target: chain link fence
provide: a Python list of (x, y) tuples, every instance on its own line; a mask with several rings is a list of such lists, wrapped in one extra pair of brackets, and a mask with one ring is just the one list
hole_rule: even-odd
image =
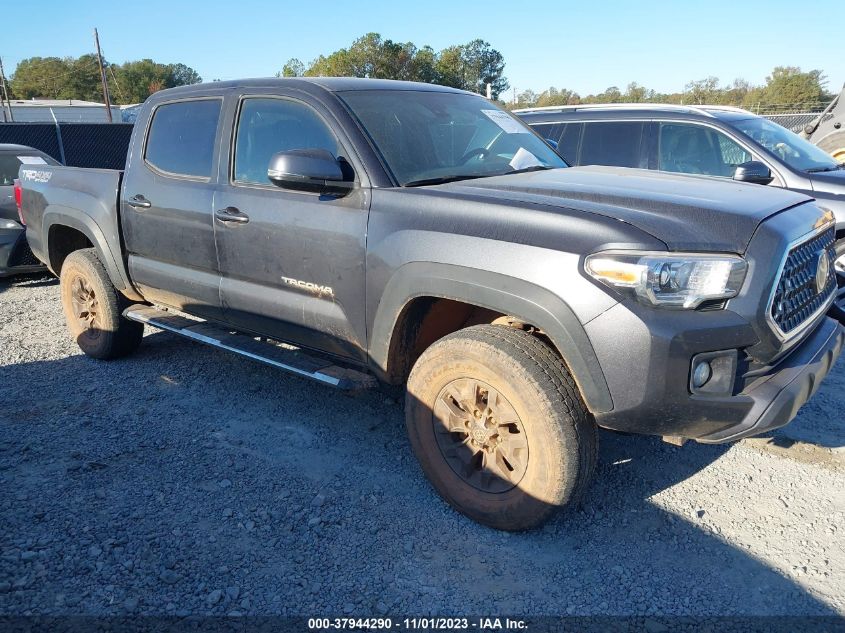
[[(806, 125), (812, 122), (820, 115), (816, 112), (811, 113), (772, 114), (760, 115), (796, 133), (800, 133)], [(824, 116), (822, 121), (826, 121), (834, 116), (829, 113)]]
[(124, 167), (133, 125), (121, 123), (61, 123), (57, 125), (36, 123), (0, 123), (0, 143), (21, 144), (39, 149), (67, 166), (115, 169), (123, 169)]

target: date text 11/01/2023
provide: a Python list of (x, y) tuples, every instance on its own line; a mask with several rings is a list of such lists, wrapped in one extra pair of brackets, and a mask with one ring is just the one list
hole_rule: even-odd
[(506, 630), (527, 630), (527, 624), (523, 619), (492, 617), (469, 618), (463, 617), (452, 618), (446, 617), (413, 617), (400, 619), (384, 618), (308, 618), (308, 629), (313, 631), (347, 629), (384, 630), (478, 630), (483, 631)]

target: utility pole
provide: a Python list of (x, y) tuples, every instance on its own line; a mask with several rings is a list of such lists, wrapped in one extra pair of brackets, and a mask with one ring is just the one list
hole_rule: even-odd
[[(14, 121), (12, 109), (10, 100), (8, 96), (7, 85), (2, 60), (0, 57), (0, 89), (2, 89), (2, 94), (0, 94), (0, 106), (2, 106), (4, 122), (12, 122)], [(6, 103), (8, 103), (8, 119), (6, 112)]]
[(105, 106), (109, 123), (113, 122), (112, 118), (111, 105), (106, 76), (103, 64), (103, 62), (97, 30), (95, 27), (94, 32), (94, 37), (102, 85)]

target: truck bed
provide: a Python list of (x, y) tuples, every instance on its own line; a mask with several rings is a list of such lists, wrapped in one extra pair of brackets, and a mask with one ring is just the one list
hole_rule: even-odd
[[(23, 165), (19, 172), (22, 194), (22, 216), (26, 224), (27, 239), (34, 254), (54, 272), (58, 273), (58, 262), (50, 262), (48, 243), (54, 239), (85, 239), (96, 248), (116, 287), (131, 288), (121, 252), (122, 241), (119, 212), (119, 198), (123, 174), (122, 170), (99, 169), (44, 165)], [(55, 224), (57, 231), (51, 230)], [(69, 231), (75, 233), (69, 237)]]

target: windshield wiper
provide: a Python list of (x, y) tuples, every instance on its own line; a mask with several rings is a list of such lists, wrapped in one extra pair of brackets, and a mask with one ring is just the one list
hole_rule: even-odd
[(839, 165), (826, 167), (812, 168), (805, 170), (808, 173), (816, 173), (825, 172), (836, 171), (843, 168), (842, 164)]
[(536, 165), (524, 168), (507, 172), (501, 175), (508, 175), (524, 173), (547, 170), (555, 169), (555, 167), (543, 165)]
[(411, 187), (442, 184), (457, 181), (480, 178), (484, 175), (456, 175), (452, 176), (437, 177), (410, 181), (401, 186), (406, 187)]

